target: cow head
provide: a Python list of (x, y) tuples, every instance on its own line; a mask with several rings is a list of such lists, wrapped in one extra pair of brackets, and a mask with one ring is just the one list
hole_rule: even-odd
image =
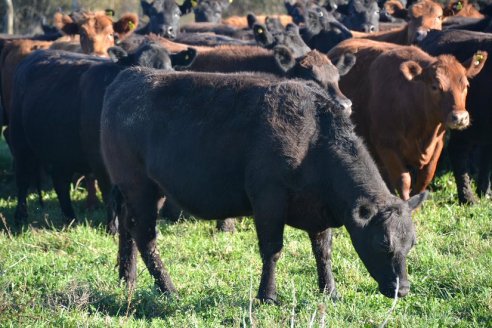
[(171, 70), (176, 67), (187, 67), (192, 63), (196, 55), (196, 50), (192, 48), (179, 52), (179, 53), (170, 55), (166, 49), (157, 43), (153, 42), (148, 42), (143, 44), (132, 53), (128, 53), (120, 47), (113, 47), (108, 50), (111, 60), (114, 62), (124, 66), (137, 66), (148, 67), (158, 69)]
[(179, 28), (179, 24), (180, 18), (183, 13), (174, 0), (156, 0), (149, 4), (146, 0), (142, 0), (141, 5), (144, 15), (149, 17), (149, 22), (147, 26), (149, 33), (153, 33), (164, 37), (172, 39), (176, 38)]
[(383, 14), (391, 16), (395, 18), (404, 19), (408, 19), (408, 11), (402, 3), (398, 0), (389, 0), (384, 3), (383, 8)]
[(408, 44), (413, 44), (424, 39), (428, 32), (433, 29), (437, 30), (441, 30), (442, 28), (443, 10), (440, 4), (430, 0), (420, 0), (411, 6), (409, 13), (410, 20), (408, 23)]
[(349, 29), (368, 33), (375, 32), (379, 30), (379, 21), (380, 13), (378, 5), (376, 0), (350, 0), (348, 7), (348, 14), (343, 20), (344, 23)]
[(431, 104), (435, 108), (440, 108), (440, 112), (436, 113), (438, 119), (451, 129), (462, 129), (467, 128), (470, 122), (469, 115), (465, 107), (467, 91), (469, 85), (468, 79), (472, 78), (480, 72), (484, 65), (487, 59), (487, 53), (480, 51), (461, 65), (452, 55), (441, 55), (436, 57), (436, 61), (429, 66), (424, 68), (414, 61), (407, 61), (401, 64), (400, 69), (407, 80), (425, 83), (424, 93), (422, 95), (425, 99), (426, 103)]
[[(299, 28), (294, 24), (288, 24), (284, 30), (283, 26), (279, 27), (275, 24), (274, 24), (273, 28), (271, 23), (266, 25), (256, 23), (253, 27), (253, 33), (258, 44), (264, 48), (271, 49), (279, 45), (283, 45), (290, 49), (295, 57), (297, 58), (306, 54), (311, 50), (302, 39), (299, 33)], [(270, 20), (267, 16), (266, 20), (267, 24)]]
[(344, 40), (352, 37), (352, 33), (330, 13), (323, 8), (317, 7), (311, 10), (307, 10), (305, 26), (307, 33), (312, 38), (307, 42), (310, 47), (318, 50), (324, 53), (326, 53), (332, 48)]
[(232, 0), (201, 0), (198, 4), (194, 9), (195, 19), (196, 22), (203, 22), (220, 23), (222, 19), (222, 15), (223, 11), (227, 8)]
[(291, 50), (283, 46), (278, 46), (273, 49), (275, 59), (278, 65), (285, 73), (289, 78), (298, 78), (306, 80), (314, 81), (327, 91), (328, 96), (339, 110), (350, 111), (352, 103), (348, 98), (343, 95), (338, 86), (339, 77), (348, 73), (355, 63), (355, 56), (351, 54), (347, 54), (342, 56), (334, 66), (326, 55), (314, 50), (299, 58), (295, 58)]
[(416, 241), (415, 230), (411, 217), (411, 212), (420, 206), (427, 197), (427, 191), (410, 198), (407, 202), (395, 197), (391, 199), (390, 204), (378, 205), (377, 203), (362, 199), (357, 202), (352, 214), (353, 221), (345, 225), (350, 234), (353, 245), (362, 261), (372, 277), (378, 282), (380, 292), (387, 297), (394, 297), (398, 279), (398, 296), (402, 297), (408, 294), (410, 287), (407, 274), (406, 263), (406, 257)]
[(305, 21), (305, 16), (308, 10), (314, 7), (319, 5), (319, 0), (284, 0), (284, 4), (288, 14), (292, 17), (293, 22), (298, 25)]
[(61, 30), (68, 35), (72, 35), (79, 34), (81, 46), (84, 53), (91, 54), (104, 57), (108, 56), (107, 50), (115, 44), (115, 39), (123, 39), (133, 32), (138, 23), (138, 19), (136, 15), (132, 14), (125, 14), (117, 22), (113, 22), (112, 18), (104, 12), (86, 13), (88, 12), (75, 12), (70, 16), (64, 15), (61, 18)]

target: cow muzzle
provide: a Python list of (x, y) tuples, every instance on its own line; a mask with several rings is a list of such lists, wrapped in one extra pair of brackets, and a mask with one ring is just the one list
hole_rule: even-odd
[[(397, 285), (396, 281), (388, 284), (380, 284), (379, 287), (379, 291), (385, 296), (389, 298), (394, 298), (397, 286)], [(409, 293), (410, 289), (410, 283), (407, 281), (399, 281), (397, 295), (399, 297), (404, 297)]]
[(419, 29), (418, 31), (417, 29), (415, 36), (415, 40), (416, 42), (420, 42), (424, 40), (428, 33), (428, 30)]
[(451, 129), (461, 130), (466, 128), (468, 127), (470, 123), (469, 114), (467, 111), (452, 111), (452, 112), (448, 114), (447, 121), (447, 126)]

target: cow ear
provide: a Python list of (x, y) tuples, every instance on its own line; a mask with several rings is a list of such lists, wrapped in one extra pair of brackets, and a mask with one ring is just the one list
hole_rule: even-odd
[(257, 17), (252, 13), (248, 13), (247, 16), (247, 21), (248, 27), (249, 29), (253, 29), (254, 24), (258, 23)]
[(74, 35), (79, 34), (79, 27), (78, 25), (70, 16), (61, 14), (61, 17), (56, 17), (55, 15), (55, 26), (59, 28), (62, 32), (68, 35)]
[(419, 77), (421, 77), (423, 71), (422, 67), (416, 62), (411, 60), (409, 61), (404, 62), (400, 65), (400, 69), (404, 76), (408, 81), (411, 81)]
[(177, 67), (182, 68), (186, 68), (190, 66), (192, 64), (196, 57), (197, 53), (196, 49), (192, 48), (187, 48), (189, 49), (171, 55), (171, 61), (173, 68)]
[(284, 46), (276, 46), (273, 50), (275, 60), (280, 69), (286, 73), (294, 67), (296, 63), (296, 61), (293, 54), (291, 50)]
[(421, 205), (427, 198), (429, 194), (429, 192), (428, 191), (424, 191), (420, 193), (411, 197), (407, 202), (409, 207), (412, 211), (416, 209), (421, 206)]
[(261, 46), (266, 48), (271, 47), (274, 42), (273, 36), (271, 34), (267, 29), (265, 25), (257, 23), (253, 25), (253, 31), (255, 38), (256, 42)]
[(134, 14), (129, 13), (124, 15), (117, 21), (118, 22), (113, 23), (113, 28), (116, 34), (117, 33), (120, 37), (120, 39), (126, 35), (133, 32), (136, 28), (138, 24), (138, 17)]
[(356, 57), (354, 54), (350, 53), (346, 53), (340, 57), (335, 66), (336, 66), (339, 72), (339, 75), (342, 76), (346, 75), (355, 64), (356, 62)]
[(484, 51), (479, 51), (476, 53), (470, 58), (465, 62), (464, 61), (463, 65), (467, 71), (467, 76), (468, 78), (472, 78), (479, 74), (482, 69), (483, 68), (488, 56), (488, 53)]
[(121, 47), (115, 46), (114, 47), (110, 47), (108, 50), (108, 54), (112, 62), (113, 61), (115, 63), (119, 62), (123, 59), (127, 57), (128, 57), (128, 53), (123, 49)]
[(151, 4), (144, 0), (143, 0), (140, 2), (141, 4), (143, 15), (150, 17), (153, 16), (156, 12), (156, 11), (152, 4)]
[(383, 9), (390, 15), (396, 18), (407, 19), (408, 19), (408, 15), (409, 13), (408, 11), (399, 0), (392, 0), (391, 1), (387, 1), (384, 5)]

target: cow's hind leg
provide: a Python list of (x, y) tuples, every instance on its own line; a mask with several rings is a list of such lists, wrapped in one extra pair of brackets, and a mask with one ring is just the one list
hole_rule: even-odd
[(70, 186), (72, 175), (72, 173), (61, 171), (55, 170), (55, 173), (52, 174), (53, 184), (56, 193), (58, 198), (61, 209), (65, 219), (65, 223), (69, 223), (76, 219), (75, 213), (73, 209), (72, 204), (70, 197)]
[(312, 250), (315, 257), (318, 275), (318, 283), (320, 292), (328, 294), (332, 299), (336, 299), (338, 295), (336, 291), (335, 282), (332, 271), (331, 260), (332, 233), (330, 228), (318, 233), (310, 233), (309, 236), (311, 240)]
[(156, 236), (157, 204), (159, 197), (156, 187), (149, 183), (136, 184), (121, 190), (126, 200), (130, 214), (133, 219), (128, 225), (129, 230), (141, 254), (142, 258), (150, 273), (154, 277), (157, 287), (164, 293), (175, 293), (176, 289), (173, 284), (170, 277), (161, 260), (156, 245)]
[(480, 148), (480, 155), (479, 172), (477, 184), (477, 192), (480, 197), (482, 197), (490, 193), (490, 185), (492, 162), (492, 145), (482, 145)]
[(276, 289), (275, 268), (283, 247), (283, 235), (285, 220), (285, 214), (286, 198), (281, 190), (272, 190), (269, 192), (265, 189), (260, 196), (254, 199), (253, 205), (254, 211), (254, 219), (259, 243), (259, 247), (263, 265), (261, 279), (257, 297), (260, 301), (268, 303), (277, 303)]
[(461, 132), (452, 131), (449, 146), (449, 152), (453, 173), (456, 181), (458, 196), (460, 204), (471, 203), (476, 203), (476, 198), (471, 187), (471, 184), (469, 170), (467, 162), (471, 152), (472, 147), (467, 139), (462, 136)]

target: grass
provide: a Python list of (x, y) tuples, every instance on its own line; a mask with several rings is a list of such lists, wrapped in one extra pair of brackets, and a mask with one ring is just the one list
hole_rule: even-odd
[[(104, 233), (104, 213), (102, 209), (90, 212), (84, 210), (85, 190), (73, 187), (72, 194), (81, 224), (63, 229), (56, 197), (53, 191), (44, 191), (45, 208), (39, 210), (35, 194), (29, 197), (30, 225), (19, 232), (10, 230), (15, 204), (14, 182), (8, 149), (2, 139), (0, 143), (0, 216), (5, 217), (5, 225), (0, 221), (0, 327), (17, 327), (87, 326), (94, 327), (120, 326), (135, 327), (147, 326), (166, 327), (282, 327), (294, 325), (298, 327), (369, 327), (378, 326), (387, 318), (392, 301), (379, 294), (376, 285), (355, 253), (345, 230), (337, 228), (334, 238), (334, 273), (341, 299), (335, 303), (317, 292), (315, 264), (306, 232), (286, 228), (284, 250), (277, 269), (277, 284), (281, 306), (262, 305), (252, 300), (259, 284), (261, 266), (252, 219), (240, 221), (234, 234), (217, 233), (212, 222), (200, 221), (160, 222), (158, 243), (161, 255), (179, 291), (179, 297), (171, 298), (158, 294), (143, 263), (139, 259), (137, 285), (130, 293), (118, 280), (116, 264), (117, 239)], [(407, 297), (399, 300), (388, 321), (389, 327), (492, 327), (492, 202), (483, 199), (478, 205), (461, 207), (456, 204), (454, 181), (448, 172), (434, 181), (432, 197), (414, 216), (419, 244), (409, 253), (408, 267), (412, 289)]]

